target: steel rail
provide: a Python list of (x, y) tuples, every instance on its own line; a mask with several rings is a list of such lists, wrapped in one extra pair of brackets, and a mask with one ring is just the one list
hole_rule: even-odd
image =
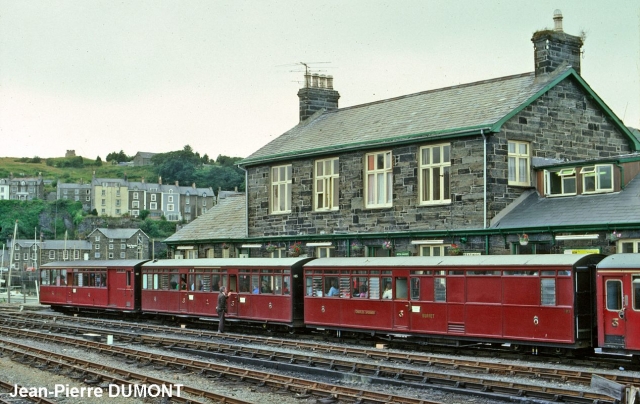
[[(161, 366), (170, 369), (181, 369), (213, 378), (228, 378), (263, 386), (305, 394), (312, 394), (319, 397), (336, 399), (351, 402), (413, 404), (442, 404), (438, 402), (394, 395), (361, 389), (335, 385), (253, 370), (176, 357), (172, 355), (164, 355), (104, 344), (92, 341), (40, 333), (26, 330), (13, 330), (2, 328), (0, 333), (18, 337), (19, 336), (71, 344), (104, 354), (113, 356), (118, 355), (129, 360), (134, 359), (138, 362), (147, 365)], [(26, 351), (32, 350), (44, 355), (46, 351), (33, 348), (18, 343), (2, 340), (6, 344), (10, 344)], [(129, 377), (133, 377), (131, 372), (116, 369), (114, 373)], [(91, 363), (70, 357), (69, 361), (89, 364)], [(64, 357), (64, 355), (50, 353), (54, 357)]]

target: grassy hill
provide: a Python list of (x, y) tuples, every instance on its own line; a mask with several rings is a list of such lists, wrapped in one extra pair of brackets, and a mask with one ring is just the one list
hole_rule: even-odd
[[(95, 176), (99, 178), (122, 178), (126, 175), (130, 181), (139, 181), (144, 177), (146, 182), (157, 182), (157, 179), (150, 166), (140, 167), (131, 167), (115, 165), (103, 162), (101, 165), (96, 165), (96, 161), (91, 159), (83, 158), (81, 166), (70, 166), (72, 159), (66, 158), (58, 158), (42, 159), (37, 163), (38, 159), (4, 157), (0, 159), (0, 178), (8, 178), (12, 172), (14, 177), (36, 177), (41, 174), (44, 179), (56, 182), (73, 183), (78, 183), (82, 181), (86, 183), (90, 182), (95, 172)], [(78, 165), (77, 156), (74, 164)]]

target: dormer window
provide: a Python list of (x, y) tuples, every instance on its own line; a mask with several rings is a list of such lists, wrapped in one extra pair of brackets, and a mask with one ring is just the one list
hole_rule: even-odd
[(613, 164), (601, 164), (581, 167), (574, 167), (551, 170), (544, 170), (544, 194), (547, 196), (567, 196), (583, 194), (592, 194), (614, 192)]
[(545, 171), (545, 194), (550, 196), (559, 195), (576, 195), (576, 168), (569, 168), (567, 169), (562, 169), (558, 171)]
[(580, 172), (582, 176), (583, 184), (583, 193), (590, 193), (613, 192), (613, 172), (612, 165), (595, 165), (591, 166), (583, 167)]

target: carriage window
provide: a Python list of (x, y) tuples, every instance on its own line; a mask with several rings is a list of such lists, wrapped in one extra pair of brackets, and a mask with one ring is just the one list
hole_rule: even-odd
[(383, 277), (382, 280), (382, 289), (383, 287), (382, 295), (382, 299), (392, 299), (392, 285), (391, 278), (389, 277)]
[(396, 299), (405, 299), (406, 301), (408, 294), (408, 282), (406, 277), (398, 277), (396, 278), (395, 289), (395, 295)]
[(364, 277), (354, 277), (353, 280), (354, 285), (353, 286), (353, 290), (352, 295), (353, 297), (366, 298), (369, 296), (368, 289), (368, 281), (367, 283), (368, 278)]
[(636, 275), (634, 275), (632, 279), (632, 285), (633, 305), (633, 309), (636, 310), (640, 310), (640, 276)]
[(614, 311), (618, 311), (622, 309), (622, 282), (618, 280), (607, 280), (606, 283), (606, 309)]
[(219, 274), (213, 274), (211, 278), (211, 291), (216, 292), (220, 290), (221, 283)]
[(434, 281), (434, 301), (439, 302), (446, 302), (446, 278), (435, 278)]
[(259, 275), (255, 274), (253, 274), (251, 278), (251, 288), (252, 294), (259, 294), (260, 292), (260, 286)]
[(240, 283), (239, 290), (241, 293), (245, 293), (250, 292), (250, 275), (240, 275), (239, 278)]
[(506, 270), (502, 273), (506, 276), (538, 276), (538, 271), (506, 271)]
[(545, 305), (547, 306), (556, 304), (556, 285), (555, 278), (541, 278), (541, 305)]
[(420, 279), (418, 278), (411, 278), (411, 300), (419, 300), (420, 298)]
[(369, 298), (372, 299), (379, 299), (380, 297), (380, 281), (378, 277), (372, 277), (368, 279), (370, 284), (369, 291)]
[(266, 293), (270, 294), (273, 293), (274, 287), (273, 275), (262, 275), (260, 278), (260, 293)]
[[(324, 288), (325, 292), (325, 296), (334, 297), (339, 297), (340, 295), (340, 288), (337, 277), (325, 277), (325, 283)], [(347, 281), (347, 285), (348, 287), (348, 283)]]
[(284, 275), (283, 277), (282, 294), (287, 295), (291, 294), (290, 293), (290, 276), (288, 275)]
[(172, 274), (170, 280), (169, 285), (169, 289), (172, 290), (178, 290), (179, 284), (179, 275), (177, 274)]

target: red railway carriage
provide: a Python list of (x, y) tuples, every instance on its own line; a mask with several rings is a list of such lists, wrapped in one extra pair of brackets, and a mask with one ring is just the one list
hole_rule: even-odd
[(632, 353), (636, 355), (640, 354), (640, 256), (636, 254), (617, 254), (606, 257), (597, 265), (597, 303), (598, 331), (598, 345), (604, 352)]
[(244, 321), (283, 325), (290, 327), (303, 327), (303, 318), (302, 297), (303, 293), (302, 274), (302, 266), (310, 258), (292, 258), (274, 259), (252, 258), (248, 259), (234, 258), (232, 259), (208, 259), (166, 260), (154, 262), (148, 262), (142, 266), (142, 310), (146, 313), (160, 313), (204, 317), (218, 317), (215, 309), (220, 288), (224, 286), (231, 292), (228, 301), (228, 313), (225, 318), (229, 321)]
[(576, 348), (592, 346), (595, 331), (592, 304), (595, 266), (604, 256), (594, 255), (541, 255), (363, 258), (337, 258), (317, 259), (305, 264), (305, 320), (307, 327), (326, 329), (355, 331), (409, 337), (418, 337), (434, 342), (465, 341), (478, 341), (552, 347)]
[(92, 308), (114, 310), (129, 312), (138, 312), (140, 308), (140, 290), (138, 286), (140, 279), (140, 266), (146, 261), (136, 260), (115, 260), (111, 261), (99, 260), (94, 261), (62, 261), (43, 264), (40, 271), (40, 303), (51, 305), (53, 309), (72, 308)]

